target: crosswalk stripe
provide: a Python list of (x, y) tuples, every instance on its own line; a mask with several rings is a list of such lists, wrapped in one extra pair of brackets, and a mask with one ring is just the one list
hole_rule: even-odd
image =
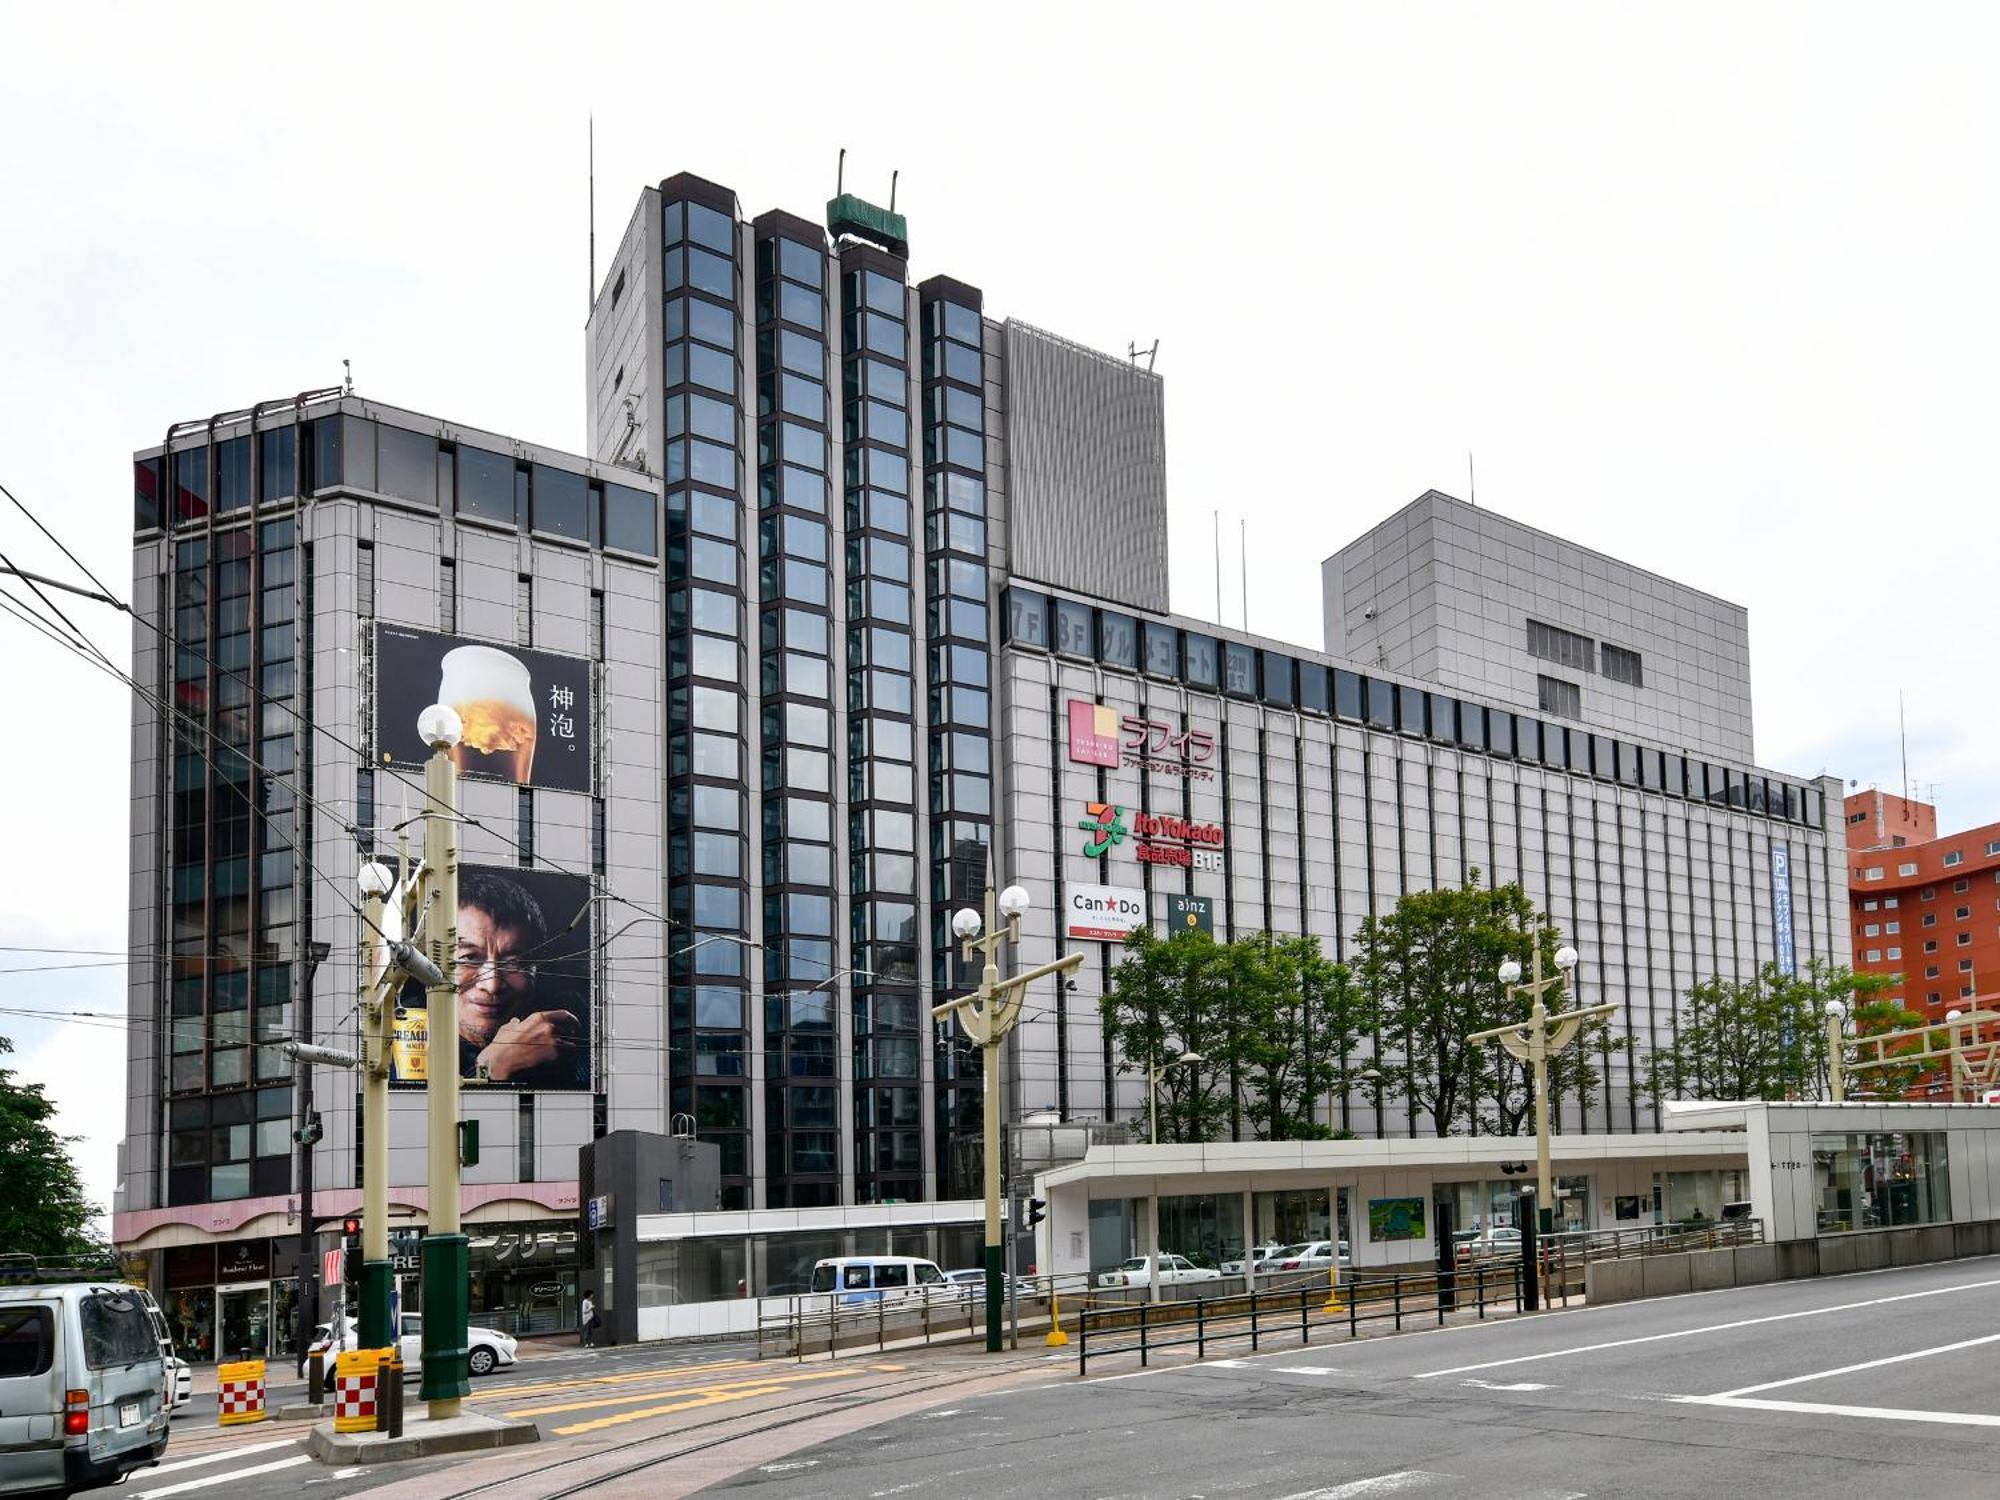
[(778, 1389), (788, 1385), (843, 1377), (856, 1372), (844, 1369), (801, 1372), (785, 1376), (769, 1375), (744, 1380), (671, 1385), (663, 1389), (602, 1395), (595, 1398), (513, 1409), (503, 1414), (510, 1418), (526, 1418), (621, 1405), (633, 1404), (681, 1396), (716, 1395), (733, 1400), (725, 1393), (754, 1389)]
[(1286, 1496), (1282, 1500), (1361, 1500), (1366, 1497), (1400, 1494), (1431, 1487), (1436, 1482), (1452, 1482), (1455, 1476), (1429, 1471), (1398, 1471)]
[(299, 1454), (281, 1460), (251, 1467), (210, 1474), (157, 1489), (139, 1492), (131, 1500), (163, 1500), (168, 1497), (219, 1484), (226, 1483), (274, 1472), (311, 1462), (309, 1455)]
[(145, 1470), (142, 1477), (148, 1481), (159, 1476), (295, 1445), (300, 1439), (288, 1438), (242, 1446), (225, 1447), (214, 1452)]

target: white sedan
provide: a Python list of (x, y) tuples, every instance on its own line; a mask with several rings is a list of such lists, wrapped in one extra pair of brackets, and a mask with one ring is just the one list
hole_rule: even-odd
[[(1160, 1284), (1164, 1286), (1183, 1283), (1220, 1281), (1222, 1273), (1215, 1269), (1198, 1267), (1185, 1257), (1171, 1253), (1161, 1253), (1158, 1257), (1160, 1268)], [(1144, 1287), (1150, 1285), (1151, 1267), (1148, 1256), (1137, 1256), (1123, 1261), (1118, 1269), (1101, 1274), (1096, 1283), (1101, 1288), (1128, 1287)]]
[(1242, 1275), (1246, 1268), (1246, 1259), (1249, 1264), (1255, 1265), (1261, 1270), (1264, 1261), (1285, 1247), (1283, 1242), (1270, 1241), (1252, 1247), (1247, 1256), (1240, 1256), (1222, 1261), (1220, 1269), (1224, 1275)]
[[(482, 1376), (517, 1362), (517, 1342), (514, 1337), (498, 1330), (471, 1325), (467, 1330), (468, 1368), (473, 1376)], [(422, 1365), (421, 1313), (401, 1314), (399, 1346), (405, 1369), (414, 1372)], [(312, 1347), (320, 1357), (326, 1380), (332, 1381), (338, 1352), (323, 1336)], [(358, 1326), (353, 1318), (344, 1319), (344, 1349), (357, 1348)]]

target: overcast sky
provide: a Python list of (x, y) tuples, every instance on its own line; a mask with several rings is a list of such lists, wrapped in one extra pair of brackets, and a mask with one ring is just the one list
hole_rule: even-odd
[[(1214, 614), (1211, 512), (1223, 512), (1226, 616), (1241, 619), (1236, 524), (1247, 521), (1252, 629), (1319, 644), (1318, 559), (1430, 486), (1462, 495), (1474, 451), (1480, 504), (1749, 606), (1759, 762), (1782, 771), (1899, 785), (1898, 693), (1907, 695), (1910, 777), (1936, 790), (1949, 829), (2000, 819), (1988, 628), (2000, 435), (1994, 294), (2000, 255), (2000, 12), (1989, 6), (1269, 6), (1058, 5), (807, 7), (333, 7), (15, 6), (0, 19), (0, 140), (0, 476), (121, 592), (129, 587), (129, 455), (175, 422), (338, 381), (346, 357), (362, 394), (566, 448), (582, 447), (586, 237), (585, 115), (596, 111), (599, 261), (615, 246), (641, 185), (687, 169), (734, 187), (745, 210), (820, 215), (845, 145), (849, 188), (881, 200), (898, 168), (916, 279), (942, 272), (984, 288), (988, 308), (1109, 351), (1156, 340), (1166, 385), (1176, 608)], [(0, 616), (8, 859), (0, 867), (0, 945), (115, 950), (124, 944), (128, 703), (114, 685)], [(0, 1015), (22, 1072), (53, 1084), (100, 1198), (108, 1198), (124, 1097), (119, 1029)], [(120, 1011), (121, 968), (0, 975), (0, 1006)], [(8, 507), (0, 545), (22, 567), (66, 567)], [(129, 644), (108, 609), (78, 603), (75, 617), (117, 653)], [(5, 951), (0, 968), (90, 959)]]

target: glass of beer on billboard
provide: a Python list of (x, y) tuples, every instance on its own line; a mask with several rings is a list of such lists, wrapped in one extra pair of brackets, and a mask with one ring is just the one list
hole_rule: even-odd
[(459, 772), (495, 776), (522, 785), (530, 785), (538, 730), (536, 704), (530, 670), (521, 660), (502, 650), (480, 644), (455, 647), (442, 656), (437, 701), (455, 709), (463, 724), (462, 738), (449, 754)]

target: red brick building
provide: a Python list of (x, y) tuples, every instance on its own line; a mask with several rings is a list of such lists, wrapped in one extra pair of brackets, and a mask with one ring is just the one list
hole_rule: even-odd
[(2000, 1003), (2000, 822), (1938, 838), (1934, 806), (1871, 790), (1846, 797), (1855, 971), (1901, 976), (1899, 985), (1886, 993), (1927, 1018), (1970, 1007), (1975, 996), (1984, 996), (1988, 1005)]

